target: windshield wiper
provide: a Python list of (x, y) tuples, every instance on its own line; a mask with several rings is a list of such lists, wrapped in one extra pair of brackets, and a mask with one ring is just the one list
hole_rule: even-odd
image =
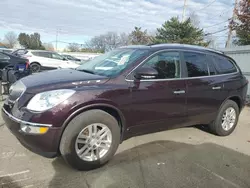
[(78, 71), (87, 72), (85, 73), (95, 74), (95, 72), (90, 70), (84, 69), (75, 69)]

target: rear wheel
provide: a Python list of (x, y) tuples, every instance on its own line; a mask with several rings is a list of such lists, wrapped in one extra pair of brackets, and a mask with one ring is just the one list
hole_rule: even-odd
[(224, 103), (219, 112), (216, 119), (213, 123), (210, 124), (210, 128), (213, 133), (220, 136), (226, 136), (231, 134), (234, 130), (238, 122), (239, 114), (239, 108), (237, 104), (234, 101), (230, 100), (229, 100)]
[(40, 72), (41, 68), (41, 65), (38, 63), (31, 63), (30, 68), (32, 73), (35, 73)]
[(93, 169), (98, 168), (108, 162), (112, 157), (115, 153), (117, 149), (120, 142), (120, 129), (117, 121), (114, 117), (107, 113), (101, 110), (91, 110), (83, 113), (77, 116), (69, 123), (64, 132), (61, 140), (60, 147), (60, 151), (65, 161), (73, 167), (79, 170), (89, 170)]

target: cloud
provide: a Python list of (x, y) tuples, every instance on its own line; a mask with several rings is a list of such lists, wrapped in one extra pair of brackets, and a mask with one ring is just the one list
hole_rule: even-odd
[[(58, 28), (62, 34), (72, 35), (93, 36), (101, 34), (108, 31), (123, 32), (130, 32), (135, 26), (139, 26), (150, 31), (154, 30), (167, 20), (173, 16), (182, 16), (183, 0), (1, 0), (0, 5), (1, 9), (0, 14), (0, 18), (5, 18), (0, 23), (0, 28), (12, 30), (25, 30), (42, 32), (53, 35)], [(214, 0), (187, 0), (187, 15), (194, 11), (198, 15), (201, 27), (207, 27), (223, 21), (230, 17), (232, 13), (233, 0), (218, 0), (207, 7), (206, 6)], [(219, 30), (224, 27), (227, 23), (205, 29), (206, 32), (213, 32)]]

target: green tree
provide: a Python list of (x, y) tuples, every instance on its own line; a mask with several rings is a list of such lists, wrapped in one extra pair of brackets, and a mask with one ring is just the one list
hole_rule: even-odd
[(18, 37), (18, 40), (20, 44), (21, 45), (26, 48), (31, 49), (40, 49), (44, 50), (45, 49), (43, 45), (42, 44), (40, 37), (40, 34), (38, 33), (34, 33), (29, 35), (29, 34), (24, 33), (20, 33)]
[(241, 1), (236, 12), (237, 18), (237, 20), (231, 23), (230, 27), (234, 27), (232, 28), (236, 30), (236, 35), (237, 39), (236, 39), (235, 43), (239, 45), (250, 45), (250, 0), (241, 0)]
[(142, 27), (135, 27), (133, 31), (131, 32), (129, 36), (130, 40), (133, 45), (143, 45), (151, 43), (152, 39), (153, 38), (149, 36), (147, 32), (147, 30), (142, 31), (141, 28)]
[(173, 43), (190, 44), (195, 45), (208, 46), (209, 42), (205, 42), (203, 29), (196, 27), (192, 23), (190, 18), (189, 18), (183, 22), (179, 21), (178, 17), (172, 17), (170, 20), (165, 22), (162, 26), (162, 27), (157, 29), (157, 33), (154, 42), (157, 43)]

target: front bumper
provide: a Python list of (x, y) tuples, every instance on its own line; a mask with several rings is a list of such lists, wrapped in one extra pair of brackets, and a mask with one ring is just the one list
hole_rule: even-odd
[[(22, 145), (31, 151), (45, 157), (52, 158), (57, 156), (59, 152), (58, 153), (58, 149), (60, 138), (61, 132), (61, 128), (55, 127), (51, 127), (53, 126), (49, 124), (45, 124), (33, 123), (28, 121), (24, 121), (15, 117), (5, 109), (3, 107), (2, 109), (2, 116), (6, 124), (6, 125), (13, 135), (19, 140)], [(31, 126), (42, 126), (49, 127), (49, 129), (45, 134), (37, 135), (33, 135), (27, 134), (21, 131), (20, 126), (20, 124), (23, 124)]]

